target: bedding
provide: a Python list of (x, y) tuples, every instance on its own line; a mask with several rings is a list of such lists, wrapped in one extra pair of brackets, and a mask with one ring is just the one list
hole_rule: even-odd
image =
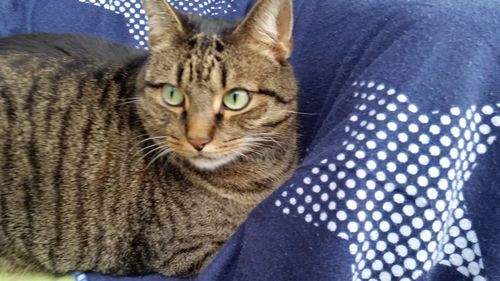
[[(496, 0), (475, 1), (337, 0), (308, 1), (295, 0), (294, 52), (292, 59), (300, 85), (300, 106), (302, 161), (294, 176), (253, 211), (245, 222), (225, 245), (205, 271), (191, 280), (312, 280), (427, 280), (432, 281), (465, 280), (469, 281), (500, 280), (500, 147), (498, 142), (500, 121), (500, 2)], [(2, 0), (0, 4), (0, 36), (24, 32), (73, 32), (93, 35), (145, 49), (147, 44), (144, 14), (139, 0)], [(170, 0), (181, 11), (236, 19), (245, 14), (253, 1), (247, 0)], [(157, 275), (122, 277), (106, 276), (94, 273), (74, 273), (75, 280), (101, 281), (178, 280)]]

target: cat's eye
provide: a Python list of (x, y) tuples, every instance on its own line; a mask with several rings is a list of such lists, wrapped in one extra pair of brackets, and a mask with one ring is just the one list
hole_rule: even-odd
[(168, 84), (167, 84), (162, 87), (162, 97), (165, 103), (171, 106), (181, 106), (184, 102), (184, 96), (180, 90), (176, 87), (172, 85)]
[(235, 111), (241, 110), (247, 106), (249, 104), (250, 100), (250, 94), (245, 90), (239, 89), (235, 89), (237, 90), (232, 90), (224, 96), (223, 101), (224, 106), (228, 109)]

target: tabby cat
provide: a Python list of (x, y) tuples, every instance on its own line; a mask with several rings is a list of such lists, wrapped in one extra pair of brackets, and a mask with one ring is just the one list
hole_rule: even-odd
[(184, 276), (198, 273), (245, 218), (251, 209), (290, 176), (297, 162), (296, 127), (297, 85), (288, 59), (291, 51), (292, 0), (259, 0), (240, 24), (211, 20), (179, 14), (163, 0), (144, 0), (150, 28), (148, 53), (87, 37), (53, 34), (21, 35), (0, 39), (0, 261), (4, 270), (29, 270), (60, 274), (75, 270), (121, 275), (157, 272), (170, 276)]

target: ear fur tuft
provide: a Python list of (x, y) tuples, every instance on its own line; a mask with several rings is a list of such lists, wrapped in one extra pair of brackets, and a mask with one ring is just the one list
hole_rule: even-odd
[(267, 46), (269, 51), (279, 60), (284, 60), (288, 59), (291, 53), (292, 49), (293, 10), (292, 0), (258, 0), (257, 2), (239, 26), (235, 29), (234, 34), (247, 43)]
[(167, 44), (185, 32), (182, 17), (170, 4), (164, 0), (144, 0), (144, 7), (148, 16), (149, 28), (149, 45), (152, 50), (158, 49)]

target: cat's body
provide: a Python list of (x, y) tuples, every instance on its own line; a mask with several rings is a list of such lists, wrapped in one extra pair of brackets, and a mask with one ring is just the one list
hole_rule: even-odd
[[(234, 231), (254, 206), (290, 176), (296, 162), (295, 116), (290, 113), (263, 121), (259, 115), (275, 106), (283, 106), (285, 111), (293, 111), (296, 106), (295, 96), (278, 95), (273, 91), (263, 90), (265, 97), (255, 97), (246, 113), (250, 120), (240, 120), (238, 115), (220, 116), (221, 112), (215, 112), (212, 123), (204, 124), (213, 117), (193, 121), (203, 110), (193, 93), (203, 91), (219, 92), (208, 87), (214, 77), (238, 81), (236, 77), (221, 77), (220, 63), (234, 73), (230, 60), (212, 53), (216, 50), (221, 53), (221, 40), (194, 34), (186, 44), (194, 46), (189, 50), (174, 54), (164, 60), (146, 53), (93, 39), (67, 35), (24, 35), (0, 40), (0, 265), (9, 263), (34, 270), (62, 273), (75, 270), (120, 274), (158, 272), (168, 275), (190, 275), (199, 271)], [(190, 99), (181, 113), (176, 114), (177, 107), (163, 107), (157, 103), (156, 77), (171, 71)], [(209, 151), (217, 149), (228, 155), (238, 149), (230, 138), (255, 131), (264, 136), (256, 149), (240, 152), (241, 156), (210, 156)], [(292, 75), (281, 82), (264, 82), (265, 88), (275, 85), (290, 92), (296, 91)], [(190, 134), (202, 132), (210, 125), (210, 140), (199, 147), (199, 139), (192, 139)], [(154, 22), (156, 14), (151, 11), (159, 2), (149, 3), (150, 18)], [(185, 63), (179, 75), (179, 59), (173, 60), (174, 55)], [(289, 66), (277, 63), (276, 68), (282, 67), (290, 74)], [(264, 71), (256, 79), (262, 79), (271, 73)], [(163, 141), (166, 137), (171, 143), (166, 150)], [(159, 152), (174, 152), (165, 156)]]

